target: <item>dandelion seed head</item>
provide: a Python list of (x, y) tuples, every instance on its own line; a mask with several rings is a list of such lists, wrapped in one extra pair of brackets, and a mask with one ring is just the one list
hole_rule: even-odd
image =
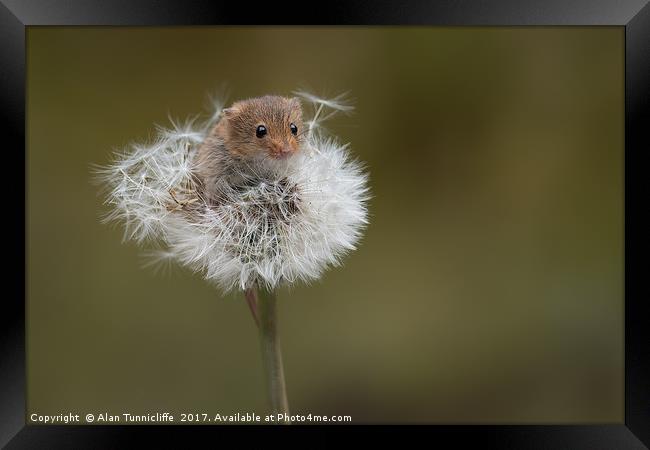
[(369, 198), (368, 177), (361, 163), (351, 158), (349, 148), (333, 138), (312, 131), (333, 112), (351, 110), (341, 96), (325, 100), (306, 92), (298, 92), (299, 97), (314, 105), (315, 115), (304, 120), (313, 126), (300, 142), (301, 149), (288, 159), (253, 161), (234, 169), (237, 175), (214, 180), (213, 197), (208, 197), (197, 174), (202, 168), (197, 153), (220, 114), (224, 104), (218, 99), (213, 99), (209, 118), (202, 122), (196, 117), (185, 122), (171, 121), (171, 127), (157, 127), (155, 140), (146, 144), (134, 144), (127, 151), (115, 153), (112, 163), (95, 170), (97, 178), (103, 185), (108, 211), (103, 220), (107, 222), (121, 222), (124, 226), (124, 239), (160, 249), (151, 253), (158, 262), (175, 261), (201, 274), (224, 290), (245, 289), (257, 283), (271, 289), (283, 284), (319, 279), (326, 267), (338, 265), (348, 252), (355, 249), (368, 222), (367, 202)]

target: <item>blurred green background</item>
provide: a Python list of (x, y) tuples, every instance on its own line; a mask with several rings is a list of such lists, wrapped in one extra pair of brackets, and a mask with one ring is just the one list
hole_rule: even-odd
[(357, 113), (331, 121), (329, 126), (368, 166), (372, 180), (371, 223), (359, 249), (317, 283), (280, 291), (281, 334), (291, 411), (302, 414), (350, 414), (353, 422), (466, 423), (535, 423), (623, 422), (623, 234), (624, 28), (423, 28), (380, 27), (250, 28), (157, 28), (29, 27), (27, 37), (28, 413), (105, 412), (112, 413), (267, 412), (256, 328), (240, 295), (223, 296), (199, 277), (177, 266), (165, 276), (143, 268), (141, 252), (134, 243), (121, 244), (122, 228), (101, 225), (102, 199), (92, 182), (90, 164), (107, 164), (113, 149), (153, 136), (153, 124), (202, 112), (207, 94), (226, 83), (231, 100), (307, 87), (324, 96), (350, 90)]

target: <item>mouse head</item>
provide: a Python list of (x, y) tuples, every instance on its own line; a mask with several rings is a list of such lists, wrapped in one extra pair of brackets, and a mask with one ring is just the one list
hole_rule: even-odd
[(302, 108), (298, 99), (276, 96), (266, 96), (239, 101), (223, 111), (224, 122), (221, 135), (228, 150), (235, 155), (243, 159), (269, 158), (279, 160), (289, 157), (299, 151), (303, 138)]

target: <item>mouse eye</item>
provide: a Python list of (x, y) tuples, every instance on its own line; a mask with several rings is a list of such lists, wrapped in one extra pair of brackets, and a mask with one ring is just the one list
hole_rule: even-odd
[(291, 123), (290, 126), (291, 131), (293, 135), (297, 135), (298, 130), (297, 126), (293, 123)]
[(261, 138), (267, 134), (267, 130), (265, 126), (263, 125), (259, 125), (256, 130), (256, 136), (259, 138)]

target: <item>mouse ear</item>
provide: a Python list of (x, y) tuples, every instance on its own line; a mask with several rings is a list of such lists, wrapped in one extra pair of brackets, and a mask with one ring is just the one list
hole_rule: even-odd
[(288, 99), (289, 106), (296, 109), (297, 109), (300, 116), (302, 116), (302, 103), (300, 98), (298, 97), (292, 97)]
[(228, 108), (224, 108), (221, 113), (227, 118), (229, 119), (235, 116), (240, 110), (240, 108), (236, 105), (238, 104), (235, 104)]

